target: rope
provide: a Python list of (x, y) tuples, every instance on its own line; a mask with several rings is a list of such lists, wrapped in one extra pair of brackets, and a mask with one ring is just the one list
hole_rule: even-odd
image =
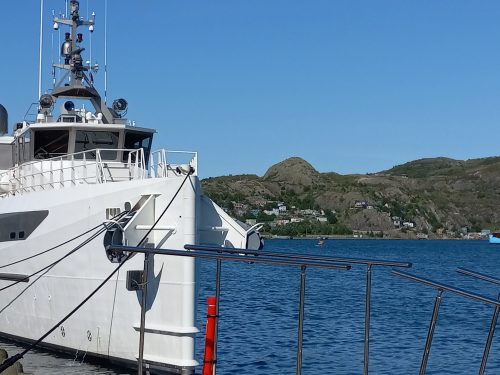
[(34, 276), (54, 266), (87, 244), (107, 230), (109, 228), (105, 228), (100, 230), (93, 235), (89, 238), (71, 250), (60, 258), (48, 265), (29, 275), (24, 278), (18, 280), (2, 288), (0, 288), (0, 292), (9, 288), (21, 282), (26, 282), (29, 278)]
[(2, 291), (15, 285), (24, 280), (26, 280), (35, 275), (42, 272), (34, 281), (27, 286), (20, 292), (6, 305), (0, 310), (0, 315), (13, 303), (23, 294), (31, 287), (43, 276), (48, 272), (56, 265), (63, 260), (81, 248), (92, 241), (103, 233), (107, 229), (102, 229), (93, 235), (82, 243), (60, 258), (54, 262), (21, 280), (19, 280), (0, 289)]
[[(8, 267), (34, 258), (54, 250), (75, 240), (85, 235), (102, 226), (103, 224), (104, 223), (100, 223), (100, 224), (74, 237), (64, 242), (46, 250), (40, 252), (28, 257), (3, 265), (0, 266), (0, 269)], [(119, 219), (129, 211), (124, 211), (110, 219), (110, 220)]]

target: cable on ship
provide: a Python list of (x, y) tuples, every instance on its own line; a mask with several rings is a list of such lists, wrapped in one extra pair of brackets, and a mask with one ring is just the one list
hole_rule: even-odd
[[(90, 237), (86, 240), (74, 248), (57, 260), (46, 266), (29, 275), (10, 284), (2, 288), (0, 288), (0, 292), (13, 286), (21, 282), (28, 281), (30, 277), (33, 277), (41, 272), (46, 271), (45, 273), (53, 267), (69, 256), (89, 243), (99, 236), (111, 227), (104, 225), (104, 228), (95, 233)], [(39, 279), (38, 277), (35, 281)], [(29, 285), (31, 286), (33, 284), (33, 283)]]
[(70, 255), (92, 241), (106, 231), (110, 227), (104, 226), (104, 228), (94, 234), (89, 238), (66, 254), (54, 262), (30, 275), (13, 283), (5, 287), (0, 289), (2, 291), (21, 282), (25, 280), (29, 280), (29, 278), (41, 272), (42, 272), (34, 281), (27, 286), (20, 292), (6, 305), (0, 310), (0, 314), (2, 313), (26, 291), (32, 286), (43, 276), (48, 272), (56, 265)]
[[(131, 252), (124, 259), (91, 293), (70, 312), (34, 343), (20, 353), (6, 359), (0, 366), (0, 374), (25, 356), (24, 355), (33, 349), (68, 319), (77, 311), (101, 289), (120, 269), (135, 253)], [(136, 246), (141, 246), (158, 223), (170, 207), (187, 180), (194, 172), (194, 168), (190, 166), (188, 171), (186, 171), (186, 176), (168, 204), (158, 218)]]
[[(53, 247), (35, 254), (25, 258), (9, 263), (4, 265), (0, 265), (0, 269), (8, 267), (34, 258), (49, 252), (67, 244), (93, 231), (105, 224), (106, 223), (100, 223), (100, 224), (74, 237), (64, 242)], [(114, 217), (106, 221), (110, 221), (119, 219), (130, 211), (125, 211), (115, 216)]]

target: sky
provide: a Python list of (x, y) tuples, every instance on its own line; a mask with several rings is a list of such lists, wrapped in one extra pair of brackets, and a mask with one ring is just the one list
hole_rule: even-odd
[[(129, 104), (127, 117), (139, 126), (157, 129), (153, 148), (198, 151), (199, 175), (203, 178), (225, 175), (252, 174), (263, 175), (270, 166), (292, 156), (304, 158), (320, 172), (335, 172), (343, 174), (377, 172), (415, 159), (442, 156), (461, 160), (500, 155), (500, 141), (497, 137), (500, 124), (500, 2), (491, 0), (477, 2), (457, 0), (344, 0), (190, 0), (107, 0), (107, 99), (126, 98)], [(9, 127), (22, 120), (30, 104), (37, 101), (40, 1), (1, 1), (0, 103), (9, 111)], [(58, 60), (59, 33), (52, 31), (52, 10), (57, 14), (65, 9), (65, 0), (44, 0), (44, 48), (42, 76), (43, 92), (52, 88), (51, 63)], [(95, 13), (97, 26), (92, 36), (92, 61), (101, 67), (94, 79), (103, 96), (104, 61), (105, 0), (80, 0), (80, 15)], [(85, 59), (89, 59), (90, 37), (84, 30)]]

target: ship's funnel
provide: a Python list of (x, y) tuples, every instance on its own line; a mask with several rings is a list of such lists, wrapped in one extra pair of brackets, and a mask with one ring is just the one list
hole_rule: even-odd
[(0, 104), (0, 136), (8, 133), (8, 115), (7, 111), (4, 106)]

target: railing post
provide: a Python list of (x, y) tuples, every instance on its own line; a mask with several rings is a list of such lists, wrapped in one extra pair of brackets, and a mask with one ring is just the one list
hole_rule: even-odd
[(435, 302), (432, 316), (431, 321), (429, 328), (425, 346), (421, 364), (419, 375), (425, 375), (426, 367), (431, 346), (434, 332), (437, 321), (440, 305), (442, 299), (442, 295), (444, 291), (443, 289), (439, 289), (435, 298)]
[(139, 342), (139, 348), (138, 371), (138, 375), (143, 375), (143, 362), (144, 344), (145, 324), (145, 320), (147, 297), (147, 290), (149, 262), (149, 254), (145, 252), (144, 257), (144, 268), (143, 273), (141, 291), (142, 289), (141, 308), (140, 333)]
[(302, 367), (302, 357), (303, 335), (304, 313), (305, 286), (306, 270), (306, 266), (302, 264), (301, 268), (300, 283), (299, 312), (299, 323), (298, 327), (297, 350), (296, 371), (296, 375), (301, 375)]
[(369, 344), (370, 324), (371, 302), (371, 291), (372, 269), (372, 264), (368, 264), (367, 267), (366, 283), (365, 306), (365, 325), (364, 348), (364, 375), (368, 375), (369, 361)]
[(71, 180), (73, 185), (76, 185), (76, 178), (74, 162), (74, 154), (72, 154), (71, 157)]
[(88, 183), (88, 176), (87, 163), (85, 154), (84, 152), (82, 157), (83, 169), (83, 174), (85, 183)]
[[(490, 349), (494, 334), (498, 318), (500, 312), (500, 308), (499, 306), (495, 306), (494, 313), (491, 322), (489, 332), (485, 346), (485, 347), (479, 372), (479, 375), (483, 375), (484, 374)], [(500, 301), (500, 295), (499, 293), (498, 298)]]
[(54, 178), (53, 161), (51, 160), (48, 162), (50, 163), (50, 167), (49, 169), (50, 175), (49, 182), (51, 187), (54, 188)]
[(165, 149), (162, 149), (163, 166), (164, 172), (164, 176), (162, 177), (168, 177), (167, 157), (167, 153)]
[(64, 180), (64, 173), (63, 160), (61, 157), (60, 162), (60, 171), (59, 175), (60, 181), (59, 180), (61, 187), (63, 187), (65, 186)]

